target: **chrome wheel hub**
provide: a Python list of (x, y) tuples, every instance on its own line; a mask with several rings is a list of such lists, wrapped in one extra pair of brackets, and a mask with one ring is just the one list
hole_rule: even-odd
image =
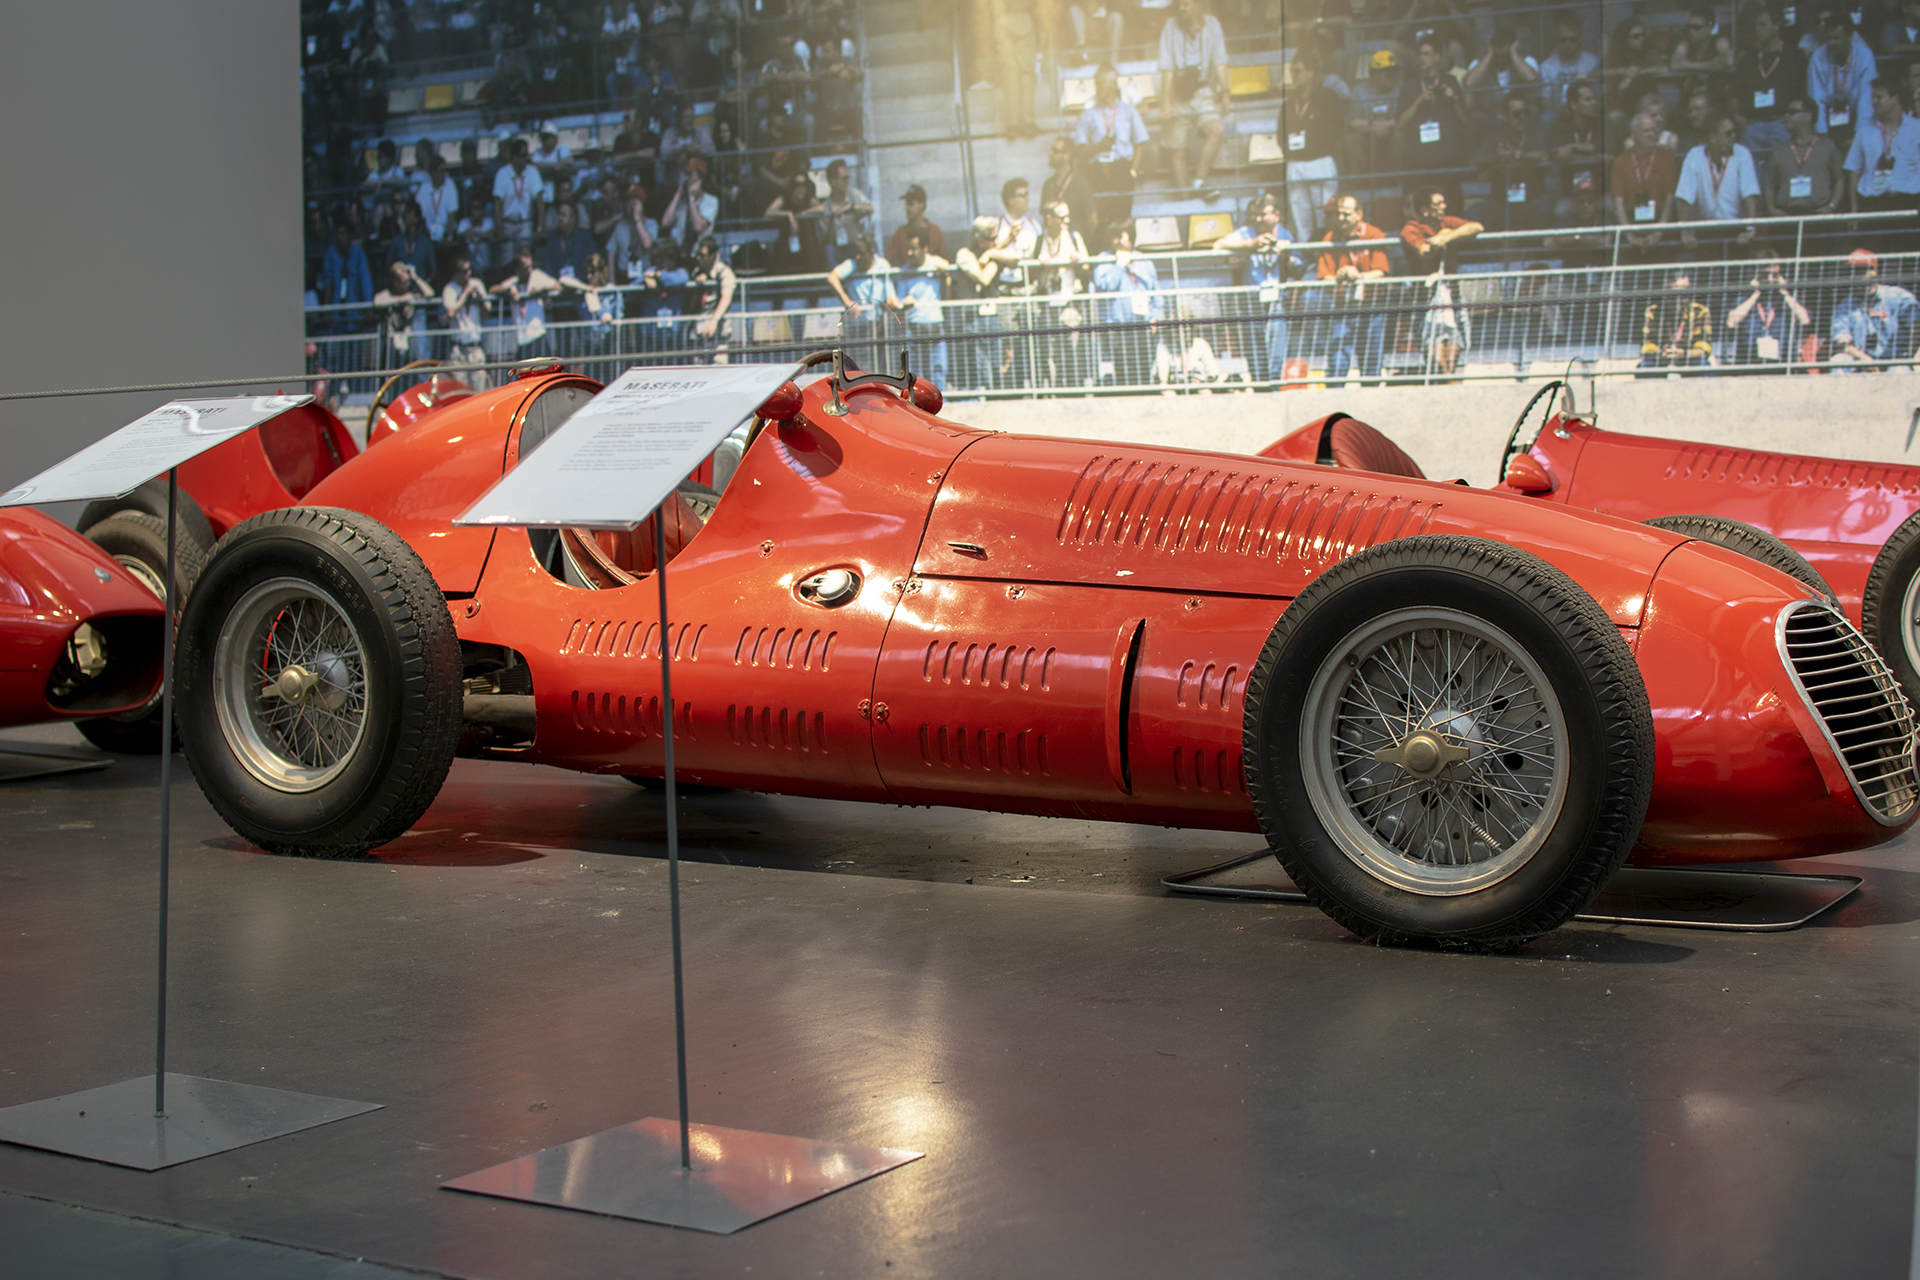
[(295, 578), (277, 578), (254, 587), (230, 610), (216, 648), (214, 663), (214, 705), (225, 739), (243, 766), (263, 783), (279, 791), (298, 793), (324, 786), (349, 765), (363, 740), (372, 707), (366, 681), (367, 658), (361, 641), (338, 602), (323, 589)]

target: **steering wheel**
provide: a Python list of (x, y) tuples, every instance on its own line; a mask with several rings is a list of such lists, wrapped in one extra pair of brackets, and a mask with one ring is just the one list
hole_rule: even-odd
[[(408, 372), (422, 368), (438, 368), (442, 366), (441, 360), (424, 359), (411, 362), (403, 366), (386, 379), (377, 391), (369, 410), (362, 438), (368, 439), (381, 411), (385, 406), (388, 394), (393, 388)], [(436, 384), (440, 375), (436, 374), (429, 380)]]
[[(1509, 465), (1515, 456), (1529, 448), (1537, 437), (1539, 427), (1523, 446), (1519, 443), (1529, 415), (1542, 398), (1558, 391), (1567, 392), (1571, 409), (1571, 389), (1565, 381), (1556, 379), (1543, 386), (1527, 403), (1518, 416), (1506, 440), (1499, 462), (1495, 483), (1500, 483), (1505, 476)], [(1553, 405), (1551, 400), (1540, 424), (1541, 429), (1552, 415)]]

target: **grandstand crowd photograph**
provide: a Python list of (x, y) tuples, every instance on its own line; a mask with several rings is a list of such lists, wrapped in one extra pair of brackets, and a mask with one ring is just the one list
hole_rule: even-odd
[(1461, 4), (1458, 0), (963, 1), (713, 0), (569, 4), (533, 0), (335, 0), (303, 6), (309, 335), (314, 368), (342, 375), (335, 396), (367, 395), (371, 374), (421, 360), (758, 361), (831, 342), (905, 348), (950, 398), (1237, 390), (1621, 372), (1638, 377), (1862, 373), (1909, 367), (1920, 335), (1912, 278), (1920, 234), (1920, 5)]

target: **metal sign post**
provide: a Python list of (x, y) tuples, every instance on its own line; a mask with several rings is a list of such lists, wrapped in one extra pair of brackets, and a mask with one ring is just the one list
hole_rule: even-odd
[(172, 726), (178, 482), (178, 465), (313, 398), (303, 395), (171, 402), (1, 495), (0, 506), (119, 497), (164, 472), (168, 477), (167, 560), (163, 599), (159, 853), (154, 1072), (152, 1076), (0, 1109), (0, 1141), (150, 1171), (378, 1109), (378, 1105), (170, 1073), (166, 1069)]
[(537, 1152), (446, 1182), (447, 1189), (726, 1234), (920, 1158), (921, 1153), (850, 1145), (694, 1124), (689, 1117), (674, 747), (664, 507), (678, 485), (732, 430), (800, 369), (794, 364), (635, 368), (607, 387), (455, 523), (632, 530), (655, 510), (654, 548), (660, 618), (664, 766), (679, 1124), (653, 1116)]

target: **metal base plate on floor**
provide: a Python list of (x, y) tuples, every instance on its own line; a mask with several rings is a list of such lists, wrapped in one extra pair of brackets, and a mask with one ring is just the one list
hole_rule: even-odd
[[(1746, 932), (1791, 930), (1800, 927), (1850, 896), (1863, 882), (1862, 877), (1694, 868), (1626, 868), (1618, 871), (1576, 920)], [(1176, 893), (1299, 902), (1308, 901), (1269, 852), (1263, 852), (1163, 879), (1162, 883)]]
[(924, 1153), (849, 1145), (699, 1124), (690, 1125), (692, 1170), (681, 1169), (679, 1122), (671, 1119), (648, 1118), (512, 1160), (442, 1184), (449, 1189), (726, 1235), (919, 1158)]
[(0, 783), (19, 781), (104, 769), (112, 763), (92, 752), (65, 748), (52, 744), (48, 745), (7, 742), (0, 744)]
[(0, 1141), (140, 1170), (152, 1171), (379, 1109), (379, 1105), (171, 1073), (166, 1074), (167, 1115), (154, 1116), (154, 1077), (150, 1075), (84, 1091), (0, 1109)]

